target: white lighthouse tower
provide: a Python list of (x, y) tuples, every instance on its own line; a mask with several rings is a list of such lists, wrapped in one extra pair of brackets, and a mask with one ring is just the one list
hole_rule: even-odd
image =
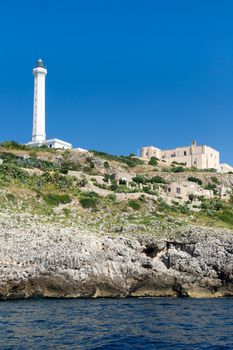
[(29, 146), (36, 147), (44, 145), (50, 148), (72, 149), (72, 146), (70, 143), (57, 139), (52, 139), (46, 140), (45, 125), (45, 79), (47, 74), (47, 70), (44, 66), (43, 60), (38, 59), (35, 68), (33, 69), (34, 81), (34, 90), (33, 113), (33, 122), (32, 141), (28, 143)]
[(33, 69), (34, 81), (34, 94), (33, 117), (33, 123), (32, 142), (35, 143), (41, 143), (46, 140), (45, 127), (45, 79), (47, 74), (47, 70), (44, 66), (43, 62), (40, 58), (35, 65), (37, 66)]

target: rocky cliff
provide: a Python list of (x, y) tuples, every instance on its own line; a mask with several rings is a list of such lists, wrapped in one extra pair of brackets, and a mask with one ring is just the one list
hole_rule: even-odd
[[(23, 145), (10, 142), (0, 147), (0, 226), (0, 299), (39, 297), (115, 297), (138, 296), (190, 296), (194, 297), (233, 296), (233, 215), (232, 174), (221, 174), (183, 169), (167, 166), (162, 162), (151, 165), (131, 156), (115, 156), (95, 151), (84, 154), (77, 151), (30, 149)], [(180, 196), (175, 196), (171, 203), (160, 197), (163, 186), (174, 181), (189, 180), (211, 190), (215, 193), (213, 198), (198, 197), (199, 204), (192, 205), (194, 198), (180, 202)], [(227, 187), (227, 192), (223, 192), (223, 187)]]
[(0, 234), (0, 296), (1, 300), (19, 298), (42, 297), (70, 298), (87, 297), (167, 296), (215, 297), (224, 296), (233, 296), (233, 233), (220, 229), (209, 229), (193, 227), (186, 227), (176, 234), (172, 233), (166, 237), (160, 238), (155, 234), (139, 234), (135, 233), (126, 235), (102, 235), (75, 228), (59, 227), (55, 225), (44, 224), (22, 225), (18, 223), (11, 224), (5, 221), (1, 221)]

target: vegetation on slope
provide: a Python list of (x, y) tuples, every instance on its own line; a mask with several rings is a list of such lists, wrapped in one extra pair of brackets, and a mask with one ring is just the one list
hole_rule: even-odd
[[(42, 150), (29, 149), (10, 143), (10, 145), (0, 148), (0, 158), (4, 161), (0, 166), (0, 183), (1, 197), (0, 211), (8, 210), (12, 212), (23, 213), (30, 212), (31, 214), (42, 215), (53, 221), (61, 220), (67, 224), (77, 224), (81, 222), (85, 225), (91, 225), (97, 229), (110, 231), (122, 227), (136, 225), (137, 232), (146, 227), (146, 230), (154, 230), (154, 224), (162, 228), (177, 225), (190, 223), (199, 225), (216, 226), (233, 228), (233, 196), (228, 204), (217, 198), (209, 199), (201, 199), (201, 210), (197, 212), (190, 211), (187, 204), (180, 204), (174, 200), (170, 206), (159, 198), (155, 199), (145, 197), (144, 193), (156, 194), (156, 191), (151, 191), (150, 184), (165, 184), (166, 180), (161, 176), (143, 176), (138, 174), (133, 178), (133, 182), (144, 185), (141, 190), (134, 188), (129, 189), (123, 184), (117, 185), (112, 175), (105, 173), (106, 180), (111, 179), (112, 185), (106, 188), (112, 191), (108, 196), (103, 197), (94, 192), (82, 191), (86, 183), (85, 176), (78, 178), (67, 175), (68, 170), (81, 170), (93, 164), (94, 171), (96, 158), (84, 157), (79, 162), (74, 162), (70, 156), (73, 152), (53, 151), (55, 156), (51, 159), (47, 155), (52, 154), (44, 148), (43, 157), (39, 156)], [(103, 161), (103, 168), (107, 171), (113, 166), (111, 162), (116, 160), (130, 166), (142, 165), (141, 160), (133, 157), (120, 157), (108, 155), (102, 152), (95, 152)], [(115, 193), (141, 192), (140, 198), (117, 202)], [(214, 189), (218, 184), (219, 179), (213, 176), (209, 186)], [(195, 177), (190, 176), (188, 180), (202, 184)], [(16, 151), (24, 151), (24, 155), (19, 155)], [(57, 155), (62, 161), (56, 162)]]
[(134, 156), (120, 156), (112, 155), (107, 153), (94, 150), (89, 151), (92, 152), (94, 155), (104, 159), (120, 162), (125, 164), (130, 167), (134, 167), (139, 165), (143, 165), (144, 163), (141, 159), (137, 158)]

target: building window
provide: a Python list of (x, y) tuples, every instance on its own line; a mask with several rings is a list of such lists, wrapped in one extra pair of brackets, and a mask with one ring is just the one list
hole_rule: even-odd
[(186, 150), (185, 152), (184, 150), (184, 156), (188, 155), (187, 154)]
[(168, 188), (168, 192), (171, 192), (171, 188)]
[(176, 193), (179, 194), (181, 193), (181, 189), (180, 188), (176, 188)]

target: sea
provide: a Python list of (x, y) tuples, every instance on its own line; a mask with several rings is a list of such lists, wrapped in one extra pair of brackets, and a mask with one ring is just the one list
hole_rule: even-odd
[(155, 349), (204, 349), (208, 350), (233, 349), (233, 299), (228, 298), (218, 299), (156, 298), (130, 298), (126, 299), (39, 299), (0, 302), (0, 350), (11, 349), (51, 349), (55, 350), (74, 349), (102, 349), (106, 350)]

